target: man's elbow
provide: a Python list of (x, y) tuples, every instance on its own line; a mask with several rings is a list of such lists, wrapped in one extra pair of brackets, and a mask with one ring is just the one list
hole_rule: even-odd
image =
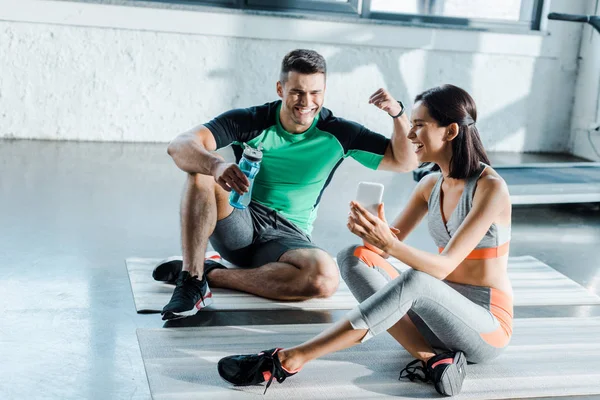
[(167, 148), (167, 154), (173, 158), (175, 158), (181, 148), (181, 141), (180, 137), (176, 137), (176, 138), (172, 140), (169, 144)]
[(419, 164), (417, 159), (415, 158), (417, 157), (410, 157), (410, 158), (399, 163), (400, 172), (410, 172), (414, 170), (418, 167)]
[(173, 142), (170, 142), (167, 148), (167, 154), (172, 157), (174, 157), (173, 156), (175, 152), (175, 145), (174, 147)]
[(419, 164), (416, 158), (411, 157), (403, 160), (397, 160), (394, 164), (394, 171), (402, 173), (410, 172), (414, 170), (418, 167)]
[(401, 152), (395, 151), (394, 147), (390, 145), (388, 149), (388, 153), (386, 155), (390, 161), (391, 170), (403, 173), (410, 172), (417, 168), (419, 164), (417, 158), (416, 154), (412, 151), (405, 151)]

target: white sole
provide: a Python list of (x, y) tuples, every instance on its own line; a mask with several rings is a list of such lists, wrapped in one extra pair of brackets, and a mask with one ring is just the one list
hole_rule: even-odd
[(212, 296), (212, 292), (209, 292), (208, 296), (203, 299), (199, 300), (195, 305), (193, 309), (187, 311), (177, 312), (167, 312), (175, 317), (172, 318), (167, 319), (169, 320), (179, 319), (195, 315), (201, 310), (206, 307), (212, 304), (213, 302)]

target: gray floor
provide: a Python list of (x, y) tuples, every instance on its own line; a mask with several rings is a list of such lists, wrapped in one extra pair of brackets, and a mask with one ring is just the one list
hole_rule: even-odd
[[(124, 263), (127, 256), (163, 257), (179, 253), (178, 206), (183, 176), (166, 156), (165, 145), (143, 144), (79, 143), (22, 141), (0, 141), (0, 286), (2, 319), (0, 329), (0, 399), (148, 399), (150, 395), (134, 329), (164, 326), (159, 315), (136, 315)], [(511, 255), (533, 255), (600, 295), (600, 263), (596, 254), (600, 243), (600, 213), (597, 205), (564, 205), (556, 207), (521, 207), (514, 210)], [(324, 197), (314, 235), (315, 240), (331, 253), (356, 240), (345, 230), (346, 204), (352, 199), (357, 182), (363, 179), (386, 184), (384, 199), (389, 218), (399, 211), (414, 186), (410, 174), (372, 173), (349, 161), (342, 166)], [(323, 322), (337, 320), (339, 313), (286, 313), (226, 313), (201, 315), (169, 326), (224, 324)], [(572, 316), (600, 316), (600, 307), (521, 307), (516, 310), (517, 317)], [(407, 242), (433, 252), (434, 246), (421, 225)], [(493, 159), (512, 164), (516, 156), (498, 153)], [(519, 157), (522, 161), (556, 160), (553, 156)]]

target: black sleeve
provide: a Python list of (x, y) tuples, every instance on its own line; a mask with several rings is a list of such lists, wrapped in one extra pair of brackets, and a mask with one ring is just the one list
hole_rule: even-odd
[(217, 148), (225, 147), (234, 142), (246, 142), (257, 136), (270, 125), (271, 114), (270, 110), (271, 106), (267, 104), (262, 106), (247, 108), (230, 110), (216, 117), (203, 125), (210, 130), (216, 140)]
[(355, 124), (359, 126), (357, 132), (349, 146), (349, 150), (360, 150), (379, 155), (384, 155), (387, 148), (390, 142), (390, 139), (359, 124)]
[(384, 136), (371, 130), (360, 124), (346, 119), (333, 116), (330, 110), (324, 108), (323, 115), (322, 129), (329, 132), (335, 136), (343, 147), (345, 154), (352, 150), (357, 150), (379, 155), (384, 155), (390, 140)]

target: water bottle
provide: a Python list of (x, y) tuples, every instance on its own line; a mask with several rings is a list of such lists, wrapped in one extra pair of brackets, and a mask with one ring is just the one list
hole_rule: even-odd
[(244, 143), (244, 151), (239, 163), (239, 168), (248, 178), (250, 184), (248, 192), (241, 195), (232, 189), (229, 199), (229, 203), (234, 207), (240, 209), (244, 209), (250, 204), (254, 180), (260, 169), (260, 163), (262, 160), (262, 144), (259, 145), (258, 149), (255, 149)]

